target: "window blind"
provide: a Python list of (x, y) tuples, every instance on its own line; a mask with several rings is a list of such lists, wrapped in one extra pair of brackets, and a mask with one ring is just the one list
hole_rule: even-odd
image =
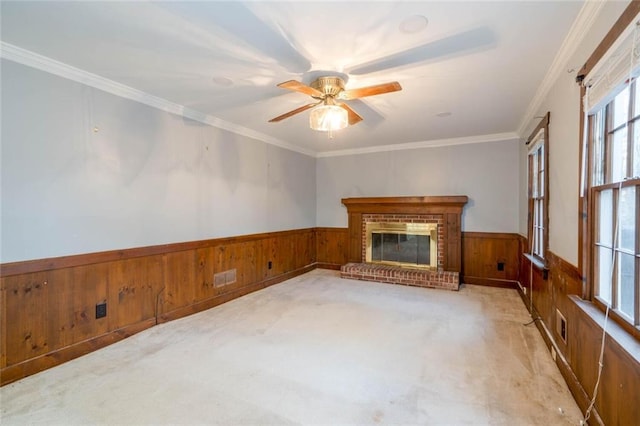
[(584, 99), (584, 112), (591, 113), (600, 109), (609, 102), (623, 89), (630, 78), (637, 78), (640, 74), (640, 14), (638, 14), (597, 64), (593, 68), (584, 80), (587, 89)]

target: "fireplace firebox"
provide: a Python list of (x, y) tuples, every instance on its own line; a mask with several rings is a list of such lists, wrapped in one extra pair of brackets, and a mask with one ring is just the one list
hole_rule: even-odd
[(437, 270), (437, 223), (389, 223), (371, 222), (366, 224), (366, 262), (400, 266), (414, 267), (432, 270)]

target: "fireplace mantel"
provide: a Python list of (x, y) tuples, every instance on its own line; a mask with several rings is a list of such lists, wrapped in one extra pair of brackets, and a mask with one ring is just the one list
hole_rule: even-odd
[(359, 263), (364, 262), (362, 253), (363, 241), (363, 214), (372, 215), (391, 215), (395, 214), (408, 215), (440, 215), (443, 234), (443, 258), (442, 270), (447, 271), (460, 272), (461, 266), (461, 216), (463, 207), (468, 201), (468, 196), (413, 196), (409, 197), (386, 197), (344, 198), (341, 202), (347, 207), (349, 223), (349, 239), (348, 262)]
[(468, 196), (411, 196), (409, 197), (374, 197), (352, 198), (343, 198), (342, 202), (347, 208), (348, 212), (385, 213), (389, 212), (412, 213), (423, 213), (427, 214), (434, 213), (461, 213), (464, 206), (468, 201)]

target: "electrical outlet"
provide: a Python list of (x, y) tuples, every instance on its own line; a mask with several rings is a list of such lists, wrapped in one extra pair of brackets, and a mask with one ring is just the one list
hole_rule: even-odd
[(101, 318), (106, 317), (107, 313), (107, 306), (106, 302), (103, 302), (96, 304), (96, 309), (95, 318), (97, 319)]
[(272, 269), (272, 261), (268, 261), (268, 268), (269, 270)]
[(500, 271), (504, 271), (505, 265), (505, 263), (500, 261), (498, 262), (497, 263), (497, 270)]

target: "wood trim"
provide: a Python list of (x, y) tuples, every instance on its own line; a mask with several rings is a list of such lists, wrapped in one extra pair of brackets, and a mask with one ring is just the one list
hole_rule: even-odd
[(578, 268), (565, 260), (551, 251), (548, 251), (548, 262), (549, 268), (553, 268), (559, 271), (563, 274), (574, 280), (578, 281), (582, 281), (582, 276)]
[(607, 34), (596, 48), (580, 70), (578, 74), (579, 79), (586, 77), (627, 27), (631, 24), (632, 20), (640, 13), (640, 2), (636, 1), (631, 1), (627, 7)]
[(21, 363), (9, 366), (0, 370), (0, 385), (5, 385), (79, 357), (117, 342), (156, 325), (155, 319), (149, 319), (144, 321), (124, 327), (120, 329), (84, 341), (38, 357), (27, 360)]
[[(545, 192), (543, 201), (544, 211), (544, 229), (543, 234), (544, 244), (543, 251), (546, 258), (549, 245), (549, 204), (550, 196), (549, 177), (550, 173), (549, 154), (550, 139), (549, 136), (550, 112), (547, 112), (530, 135), (526, 142), (526, 146), (531, 143), (540, 131), (544, 130), (543, 146), (544, 154), (544, 186)], [(532, 158), (528, 152), (527, 157), (528, 192), (527, 196), (528, 214), (528, 241), (533, 242), (533, 217), (534, 201), (532, 197), (532, 178), (531, 173), (532, 167)], [(530, 246), (528, 251), (532, 251)], [(532, 177), (535, 179), (538, 177)]]
[(409, 197), (369, 197), (347, 198), (343, 198), (342, 202), (345, 206), (372, 205), (413, 205), (420, 206), (427, 204), (437, 206), (445, 206), (450, 205), (462, 208), (468, 201), (468, 196), (411, 196)]
[(501, 288), (516, 289), (518, 288), (518, 281), (478, 277), (468, 276), (462, 276), (461, 283), (473, 285), (480, 285), (484, 286)]
[(54, 270), (106, 262), (178, 252), (220, 245), (226, 245), (244, 242), (274, 238), (306, 232), (313, 232), (316, 228), (306, 228), (304, 229), (279, 231), (230, 237), (175, 243), (126, 249), (65, 256), (7, 263), (0, 264), (0, 277)]
[[(590, 237), (588, 234), (588, 195), (582, 192), (579, 187), (578, 208), (578, 270), (582, 276), (588, 277), (587, 265), (589, 264), (589, 255)], [(585, 122), (584, 105), (583, 100), (586, 94), (586, 88), (581, 83), (580, 88), (580, 97), (579, 138), (578, 142), (579, 146), (579, 154), (578, 181), (582, 185), (583, 174), (588, 179), (589, 172), (592, 168), (592, 160), (589, 155), (585, 164), (583, 164), (584, 146), (583, 142), (586, 135), (584, 134)], [(583, 298), (591, 298), (591, 292), (583, 281), (583, 286), (581, 294)], [(589, 120), (588, 129), (589, 137), (591, 137), (592, 127), (592, 120)], [(588, 183), (584, 182), (585, 187)], [(586, 170), (582, 169), (586, 166)]]
[(527, 139), (527, 140), (524, 145), (529, 145), (537, 135), (540, 130), (544, 129), (546, 133), (550, 122), (550, 112), (547, 112)]
[(161, 314), (158, 319), (158, 323), (164, 323), (200, 312), (206, 310), (248, 294), (265, 288), (303, 274), (316, 268), (315, 263), (265, 280), (259, 281), (229, 292), (207, 299), (198, 302), (172, 311)]
[(348, 212), (348, 219), (349, 226), (348, 237), (348, 243), (347, 258), (348, 262), (353, 262), (357, 263), (362, 261), (362, 212)]
[(316, 268), (321, 269), (334, 270), (338, 271), (341, 270), (342, 265), (340, 264), (325, 263), (317, 262), (315, 265)]
[(475, 232), (463, 231), (462, 234), (462, 239), (469, 238), (481, 238), (488, 239), (486, 238), (495, 239), (505, 239), (509, 240), (521, 238), (520, 234), (514, 233), (503, 233), (481, 232)]

